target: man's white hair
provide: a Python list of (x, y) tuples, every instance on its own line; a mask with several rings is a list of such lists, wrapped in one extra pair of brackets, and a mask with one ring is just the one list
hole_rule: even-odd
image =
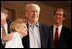
[(40, 10), (40, 6), (37, 4), (27, 4), (25, 8), (25, 11), (29, 10), (31, 6), (35, 6), (36, 7)]

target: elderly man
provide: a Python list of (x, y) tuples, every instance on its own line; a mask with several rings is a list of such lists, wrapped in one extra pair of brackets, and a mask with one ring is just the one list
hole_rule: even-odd
[(38, 19), (39, 20), (40, 9), (39, 5), (35, 4), (28, 4), (27, 6), (26, 4), (25, 12), (25, 16), (26, 16), (28, 20), (28, 25), (27, 23), (28, 29), (28, 35), (27, 36), (23, 38), (23, 44), (25, 48), (53, 48), (52, 34), (51, 34), (49, 26), (39, 23)]
[(62, 24), (65, 19), (65, 17), (66, 17), (63, 9), (59, 8), (57, 8), (54, 13), (54, 25), (51, 26), (51, 29), (53, 33), (54, 46), (56, 48), (68, 48), (69, 40), (69, 38), (70, 38), (71, 38), (70, 41), (72, 38), (70, 37), (68, 36), (70, 36), (71, 30), (68, 28), (63, 26), (63, 24)]

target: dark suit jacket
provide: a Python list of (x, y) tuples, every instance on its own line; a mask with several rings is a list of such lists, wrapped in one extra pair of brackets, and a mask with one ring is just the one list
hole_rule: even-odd
[[(58, 43), (56, 47), (57, 48), (68, 48), (69, 37), (70, 33), (70, 29), (67, 28), (63, 26), (62, 29), (60, 37), (58, 41)], [(53, 26), (51, 26), (52, 34), (53, 32)]]
[[(11, 23), (8, 19), (7, 21), (8, 29), (8, 33), (10, 33), (10, 25)], [(5, 48), (4, 47), (2, 44), (2, 39), (1, 41), (1, 48)]]
[[(40, 35), (41, 41), (41, 48), (53, 48), (53, 42), (52, 35), (50, 29), (50, 27), (46, 25), (42, 24), (39, 24)], [(29, 39), (29, 31), (27, 36), (23, 38), (23, 42), (24, 48), (30, 48)], [(28, 25), (27, 24), (27, 26), (28, 26)]]

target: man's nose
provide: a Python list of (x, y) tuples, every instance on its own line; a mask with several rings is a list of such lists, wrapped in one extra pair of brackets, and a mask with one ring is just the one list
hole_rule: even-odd
[(35, 15), (36, 13), (34, 10), (33, 14)]
[(57, 15), (55, 16), (58, 18), (61, 16)]

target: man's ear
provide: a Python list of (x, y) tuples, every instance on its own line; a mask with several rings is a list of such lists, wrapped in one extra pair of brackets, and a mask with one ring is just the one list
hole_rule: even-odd
[(6, 14), (6, 19), (8, 16), (8, 14)]
[(65, 17), (62, 19), (65, 20)]
[(25, 11), (25, 16), (28, 17), (27, 11), (26, 13)]

